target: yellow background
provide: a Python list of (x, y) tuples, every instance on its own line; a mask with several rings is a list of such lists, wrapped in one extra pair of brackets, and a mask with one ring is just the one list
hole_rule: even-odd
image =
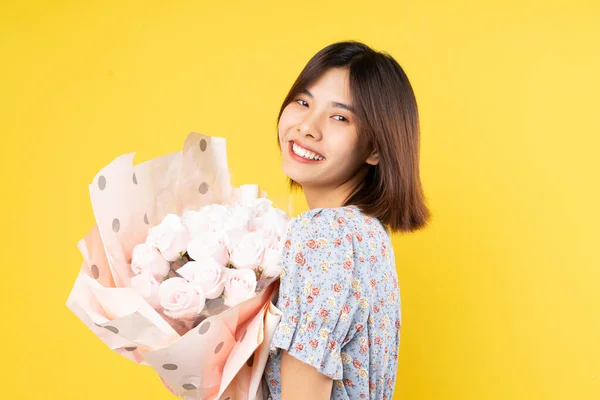
[[(337, 40), (356, 39), (394, 55), (412, 80), (419, 102), (422, 127), (422, 180), (434, 218), (428, 230), (394, 238), (404, 315), (396, 399), (600, 399), (600, 331), (599, 180), (600, 4), (596, 1), (343, 1), (262, 2), (258, 1), (3, 1), (0, 6), (1, 253), (2, 361), (0, 397), (10, 399), (171, 399), (149, 367), (142, 367), (111, 352), (66, 308), (65, 302), (82, 260), (75, 244), (94, 223), (87, 187), (98, 170), (122, 153), (137, 152), (137, 162), (179, 149), (189, 131), (227, 137), (230, 161), (236, 184), (255, 182), (274, 194), (286, 190), (275, 140), (275, 121), (281, 100), (308, 59), (321, 48)], [(301, 198), (296, 201), (296, 212), (306, 207)]]

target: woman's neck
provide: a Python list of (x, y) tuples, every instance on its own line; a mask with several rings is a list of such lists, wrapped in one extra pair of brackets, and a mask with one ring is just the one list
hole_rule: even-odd
[(365, 166), (357, 171), (351, 179), (337, 186), (332, 187), (320, 186), (302, 185), (307, 203), (310, 209), (317, 208), (335, 208), (343, 206), (347, 200), (363, 182), (367, 172), (367, 167)]
[(339, 193), (336, 193), (332, 191), (328, 191), (316, 190), (307, 188), (303, 188), (305, 196), (309, 209), (320, 208), (334, 208), (342, 206), (346, 198)]
[(319, 208), (335, 208), (343, 206), (348, 198), (354, 190), (355, 185), (348, 182), (347, 183), (334, 188), (315, 187), (303, 186), (303, 189), (308, 206), (310, 209)]

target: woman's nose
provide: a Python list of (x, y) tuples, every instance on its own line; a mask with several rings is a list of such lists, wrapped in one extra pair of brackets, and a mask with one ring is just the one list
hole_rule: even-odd
[(322, 138), (321, 127), (317, 122), (314, 117), (309, 117), (300, 123), (297, 129), (300, 134), (304, 137), (309, 137), (315, 140), (319, 140)]

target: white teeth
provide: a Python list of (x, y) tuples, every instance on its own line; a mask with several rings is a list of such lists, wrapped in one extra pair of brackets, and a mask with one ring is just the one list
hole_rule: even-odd
[(301, 147), (294, 143), (292, 147), (293, 152), (298, 155), (304, 158), (312, 160), (316, 160), (320, 161), (325, 159), (323, 157), (316, 154)]

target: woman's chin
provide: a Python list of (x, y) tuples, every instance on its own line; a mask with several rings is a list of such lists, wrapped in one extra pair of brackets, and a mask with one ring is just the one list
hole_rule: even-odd
[(290, 179), (294, 181), (299, 184), (306, 181), (306, 174), (301, 171), (298, 171), (298, 169), (288, 165), (283, 165), (282, 168), (284, 174)]
[[(282, 168), (284, 175), (298, 184), (303, 187), (308, 186), (321, 185), (323, 177), (323, 170), (321, 169), (316, 170), (313, 166), (303, 166), (305, 165), (283, 163)], [(317, 181), (317, 175), (319, 178)]]
[(297, 175), (293, 175), (287, 174), (285, 175), (292, 181), (301, 186), (303, 186), (306, 182), (306, 180), (302, 179), (302, 177)]

